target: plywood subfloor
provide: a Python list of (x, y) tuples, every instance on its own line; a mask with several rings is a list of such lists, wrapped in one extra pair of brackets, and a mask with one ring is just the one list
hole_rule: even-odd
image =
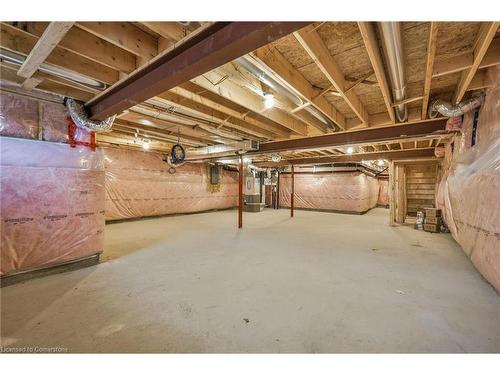
[(290, 219), (287, 210), (245, 214), (244, 230), (236, 230), (236, 211), (229, 211), (162, 218), (108, 225), (106, 235), (105, 263), (94, 267), (34, 280), (1, 289), (2, 346), (62, 347), (76, 352), (500, 352), (500, 299), (493, 289), (476, 271), (449, 235), (424, 233), (408, 227), (388, 228), (388, 210), (376, 209), (363, 216), (297, 211), (295, 219)]

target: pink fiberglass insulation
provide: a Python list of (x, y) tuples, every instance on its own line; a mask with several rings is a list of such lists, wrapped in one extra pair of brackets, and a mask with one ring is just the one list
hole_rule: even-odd
[(38, 139), (40, 133), (43, 140), (54, 142), (60, 142), (67, 143), (68, 137), (67, 123), (66, 120), (68, 113), (66, 108), (63, 104), (44, 101), (5, 92), (0, 92), (0, 135), (13, 137), (33, 139)]
[(378, 200), (377, 205), (387, 206), (389, 205), (388, 184), (388, 179), (383, 179), (379, 178), (378, 180), (379, 184), (379, 189)]
[(234, 207), (237, 203), (238, 189), (237, 173), (222, 170), (220, 182), (220, 191), (212, 193), (209, 189), (209, 178), (206, 164), (187, 163), (177, 168), (174, 174), (169, 173), (169, 165), (162, 160), (162, 155), (157, 153), (104, 148), (106, 177), (106, 200), (105, 211), (107, 220), (113, 220), (181, 213), (187, 213)]
[[(347, 173), (321, 173), (295, 174), (295, 193), (294, 206), (297, 208), (351, 212), (358, 213), (365, 212), (376, 206), (379, 192), (379, 184), (377, 179), (360, 172), (351, 172)], [(290, 207), (291, 179), (290, 174), (282, 174), (280, 177), (280, 189), (279, 196), (281, 207)]]
[(103, 247), (105, 219), (104, 214), (104, 172), (102, 151), (95, 152), (83, 147), (71, 148), (65, 144), (1, 137), (1, 146), (0, 182), (1, 198), (1, 254), (0, 274), (5, 275), (21, 270), (53, 265), (100, 253)]
[(38, 134), (38, 120), (39, 116), (38, 111), (38, 101), (34, 99), (29, 98), (4, 92), (2, 91), (0, 99), (0, 135), (7, 136), (25, 138), (37, 138)]
[[(442, 209), (444, 218), (454, 238), (462, 247), (464, 251), (481, 274), (500, 292), (500, 150), (500, 85), (487, 90), (486, 100), (480, 112), (477, 135), (477, 143), (472, 147), (469, 140), (463, 139), (472, 135), (468, 129), (473, 121), (465, 117), (464, 122), (463, 134), (455, 139), (455, 151), (451, 153), (451, 147), (447, 146), (445, 158), (442, 162), (442, 177), (439, 183), (436, 199), (437, 207)], [(488, 73), (495, 75), (496, 82), (500, 82), (500, 69), (496, 68)], [(472, 119), (472, 115), (467, 116)]]

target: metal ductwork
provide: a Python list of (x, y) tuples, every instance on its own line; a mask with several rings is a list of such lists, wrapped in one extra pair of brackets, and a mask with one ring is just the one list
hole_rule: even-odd
[[(274, 90), (284, 96), (291, 100), (295, 105), (300, 106), (304, 105), (304, 101), (300, 98), (267, 74), (267, 73), (261, 70), (251, 59), (246, 56), (237, 59), (236, 61), (242, 66), (251, 74), (260, 81)], [(330, 128), (335, 129), (335, 125), (320, 112), (311, 106), (308, 106), (303, 109), (310, 113), (319, 120), (325, 124)]]
[(448, 117), (455, 117), (463, 115), (463, 114), (481, 106), (484, 101), (485, 94), (482, 92), (477, 94), (472, 97), (461, 102), (455, 105), (449, 102), (439, 99), (433, 101), (429, 107), (428, 114), (430, 118), (435, 118), (438, 114)]
[[(393, 96), (393, 101), (398, 102), (406, 99), (406, 88), (405, 69), (401, 28), (401, 27), (399, 22), (380, 22), (378, 25), (385, 60), (391, 85)], [(406, 122), (408, 115), (407, 106), (405, 103), (395, 107), (396, 116), (399, 122)]]
[[(93, 79), (68, 69), (63, 68), (43, 62), (38, 69), (41, 72), (69, 81), (100, 91), (109, 87), (105, 84)], [(12, 64), (18, 66), (22, 65), (26, 58), (25, 56), (9, 51), (0, 48), (0, 61)]]
[(85, 110), (83, 105), (70, 98), (65, 98), (65, 104), (72, 119), (76, 126), (85, 130), (95, 132), (106, 132), (111, 130), (113, 122), (114, 122), (116, 115), (111, 116), (102, 121), (94, 121), (89, 119), (88, 115)]

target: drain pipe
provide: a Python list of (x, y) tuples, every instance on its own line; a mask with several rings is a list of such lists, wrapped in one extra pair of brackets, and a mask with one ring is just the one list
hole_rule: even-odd
[[(405, 69), (402, 38), (401, 31), (401, 27), (399, 22), (380, 22), (378, 25), (385, 61), (387, 66), (393, 94), (393, 101), (398, 102), (406, 99), (406, 90)], [(407, 106), (405, 103), (395, 107), (396, 116), (399, 122), (406, 122), (408, 115)]]

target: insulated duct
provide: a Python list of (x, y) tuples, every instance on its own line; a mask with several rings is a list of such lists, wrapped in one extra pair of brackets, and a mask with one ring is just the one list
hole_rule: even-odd
[[(398, 22), (378, 22), (378, 27), (382, 44), (382, 47), (391, 85), (393, 96), (393, 101), (398, 102), (406, 99), (406, 86), (404, 57), (400, 23)], [(395, 107), (396, 116), (399, 122), (406, 122), (408, 115), (407, 106), (405, 103)]]
[(82, 104), (78, 103), (72, 98), (65, 98), (65, 104), (71, 117), (73, 121), (77, 127), (90, 131), (97, 132), (105, 132), (110, 131), (113, 123), (115, 119), (116, 115), (111, 116), (102, 121), (96, 121), (90, 120)]
[(438, 114), (448, 117), (455, 117), (463, 115), (465, 113), (477, 108), (483, 104), (485, 95), (482, 92), (478, 94), (455, 105), (454, 105), (449, 102), (439, 99), (433, 101), (429, 108), (428, 113), (430, 118), (435, 118)]

